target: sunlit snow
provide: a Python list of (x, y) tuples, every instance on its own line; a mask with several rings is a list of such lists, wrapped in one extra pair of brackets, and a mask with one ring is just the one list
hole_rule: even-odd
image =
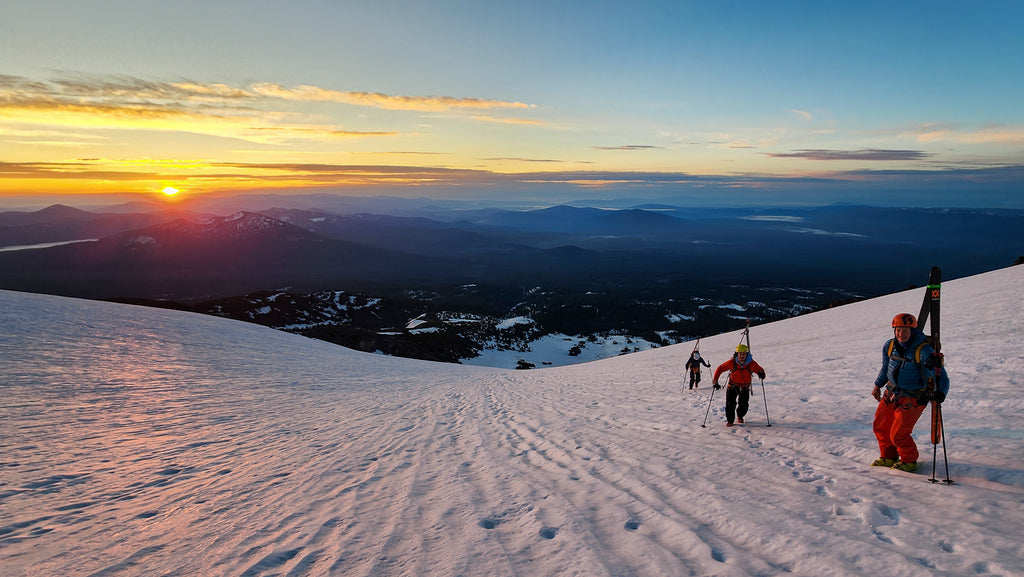
[[(424, 362), (364, 353), (246, 323), (176, 311), (0, 291), (0, 572), (4, 577), (118, 575), (674, 576), (1023, 575), (1024, 558), (1018, 541), (1024, 533), (1024, 288), (1024, 266), (943, 284), (943, 344), (952, 385), (945, 407), (949, 472), (956, 485), (930, 484), (933, 450), (923, 421), (916, 430), (924, 461), (917, 475), (867, 466), (878, 454), (870, 428), (875, 402), (869, 396), (893, 313), (919, 310), (923, 288), (751, 328), (752, 352), (768, 372), (763, 391), (757, 382), (746, 425), (724, 428), (722, 393), (711, 394), (709, 374), (696, 391), (683, 390), (683, 365), (694, 346), (690, 342), (584, 364), (522, 371)], [(728, 359), (740, 336), (734, 332), (701, 340), (701, 353), (714, 365)], [(940, 447), (938, 479), (946, 477)]]

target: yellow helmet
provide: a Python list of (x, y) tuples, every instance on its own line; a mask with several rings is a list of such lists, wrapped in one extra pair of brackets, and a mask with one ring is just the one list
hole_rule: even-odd
[(739, 344), (736, 348), (736, 352), (749, 352), (749, 348), (747, 345), (743, 344)]

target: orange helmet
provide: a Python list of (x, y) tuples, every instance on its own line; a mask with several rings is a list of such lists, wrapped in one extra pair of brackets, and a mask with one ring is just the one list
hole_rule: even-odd
[(908, 313), (902, 313), (895, 316), (892, 321), (892, 327), (896, 328), (900, 327), (917, 328), (917, 322), (914, 316)]

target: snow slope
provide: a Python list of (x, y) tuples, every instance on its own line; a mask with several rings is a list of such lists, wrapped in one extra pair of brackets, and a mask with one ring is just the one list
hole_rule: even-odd
[[(943, 332), (952, 389), (945, 407), (951, 486), (929, 483), (932, 451), (925, 422), (917, 426), (924, 473), (910, 474), (867, 466), (878, 454), (869, 426), (875, 403), (869, 396), (893, 313), (919, 309), (923, 288), (751, 329), (752, 352), (769, 373), (765, 388), (773, 427), (765, 428), (765, 403), (758, 386), (746, 426), (724, 428), (722, 393), (714, 395), (706, 428), (700, 428), (709, 405), (710, 377), (697, 392), (680, 389), (689, 343), (579, 365), (524, 371), (430, 363), (363, 353), (245, 323), (188, 313), (0, 291), (0, 573), (6, 577), (68, 575), (491, 576), (520, 575), (911, 576), (1024, 575), (1024, 424), (1022, 413), (1024, 266), (945, 283)], [(713, 364), (727, 360), (740, 335), (732, 333), (702, 340), (701, 351)]]

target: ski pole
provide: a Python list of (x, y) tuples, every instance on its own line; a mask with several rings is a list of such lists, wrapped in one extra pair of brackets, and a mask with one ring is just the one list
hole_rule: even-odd
[(934, 484), (938, 482), (935, 475), (936, 469), (937, 453), (938, 443), (933, 444), (933, 452), (932, 471), (932, 475), (929, 481)]
[(946, 474), (946, 478), (942, 482), (946, 484), (954, 484), (953, 480), (949, 478), (948, 457), (947, 457), (944, 433), (942, 426), (941, 405), (933, 402), (933, 410), (936, 412), (934, 417), (938, 423), (938, 440), (933, 434), (933, 466), (932, 477), (929, 482), (936, 483), (940, 482), (935, 477), (935, 473), (937, 461), (937, 454), (938, 442), (941, 441), (943, 448), (943, 454)]
[(702, 428), (706, 428), (706, 424), (710, 410), (714, 394), (716, 387), (713, 386), (711, 395), (709, 398), (709, 402), (704, 421), (701, 426)]
[(937, 410), (937, 404), (932, 401), (931, 406), (931, 423), (930, 440), (933, 445), (932, 475), (929, 480), (933, 483), (939, 482), (936, 478), (937, 454), (938, 445), (941, 441), (943, 435)]
[(764, 385), (764, 379), (760, 379), (762, 387), (762, 393), (764, 401), (766, 414), (767, 427), (771, 427), (770, 416), (769, 418), (768, 409), (766, 395)]
[[(953, 484), (954, 482), (949, 476), (948, 460), (945, 441), (944, 432), (942, 441), (944, 462), (945, 468), (945, 473), (946, 477), (943, 482), (946, 484)], [(941, 405), (936, 405), (939, 413), (940, 425), (942, 421)]]

